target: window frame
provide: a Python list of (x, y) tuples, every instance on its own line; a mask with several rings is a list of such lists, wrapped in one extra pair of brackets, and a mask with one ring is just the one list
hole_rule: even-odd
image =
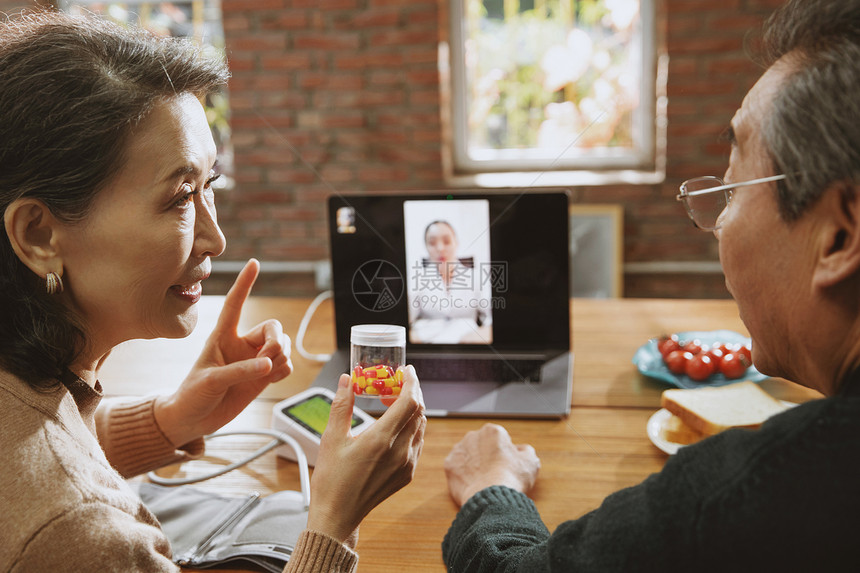
[(667, 58), (658, 55), (657, 0), (640, 0), (642, 55), (642, 74), (639, 84), (641, 107), (634, 120), (634, 148), (621, 150), (602, 148), (598, 150), (583, 150), (573, 158), (552, 157), (533, 149), (534, 158), (522, 158), (523, 150), (494, 150), (494, 159), (476, 159), (468, 155), (467, 92), (464, 46), (466, 37), (465, 0), (451, 0), (449, 7), (449, 42), (440, 53), (443, 99), (444, 149), (447, 177), (452, 183), (476, 184), (490, 186), (510, 186), (514, 181), (527, 182), (539, 176), (542, 184), (554, 185), (571, 183), (595, 184), (620, 182), (658, 182), (664, 179), (665, 147), (665, 72)]

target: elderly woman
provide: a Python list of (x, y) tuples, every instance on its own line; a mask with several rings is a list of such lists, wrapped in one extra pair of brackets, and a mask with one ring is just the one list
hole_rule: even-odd
[[(202, 282), (210, 274), (210, 259), (225, 250), (225, 240), (216, 222), (212, 182), (216, 177), (216, 149), (199, 99), (226, 83), (228, 75), (223, 63), (206, 61), (192, 45), (114, 26), (102, 21), (46, 12), (10, 20), (0, 25), (0, 200), (5, 232), (0, 234), (0, 457), (0, 539), (0, 571), (176, 571), (167, 537), (122, 478), (201, 454), (204, 436), (231, 420), (267, 385), (288, 375), (292, 368), (280, 323), (271, 319), (239, 337), (235, 327), (260, 265), (252, 260), (239, 275), (227, 298), (219, 322), (187, 379), (169, 396), (102, 403), (98, 369), (113, 347), (129, 338), (184, 337), (195, 327)], [(421, 448), (426, 421), (417, 378), (409, 367), (403, 394), (371, 430), (354, 439), (348, 434), (353, 396), (345, 380), (340, 385), (312, 484), (313, 500), (307, 523), (287, 570), (354, 570), (357, 560), (354, 548), (359, 522), (376, 504), (410, 481)]]

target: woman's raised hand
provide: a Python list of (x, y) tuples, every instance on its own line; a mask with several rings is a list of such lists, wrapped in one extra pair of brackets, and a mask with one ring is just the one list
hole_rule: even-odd
[(215, 431), (235, 417), (269, 384), (282, 379), (291, 373), (290, 342), (279, 321), (272, 319), (262, 322), (243, 335), (238, 335), (238, 324), (243, 306), (259, 273), (259, 262), (251, 258), (242, 270), (226, 296), (224, 305), (215, 328), (209, 337), (200, 356), (187, 377), (174, 394), (159, 398), (155, 405), (155, 415), (160, 428), (175, 445), (180, 446), (196, 438)]
[(371, 427), (356, 436), (350, 434), (353, 407), (355, 399), (348, 375), (341, 376), (328, 423), (322, 437), (320, 451), (311, 484), (311, 504), (308, 520), (308, 529), (319, 531), (353, 546), (357, 539), (357, 529), (363, 518), (377, 505), (411, 481), (421, 453), (426, 422), (424, 402), (418, 379), (412, 366), (407, 366), (404, 371), (404, 385), (397, 399), (384, 401), (390, 407)]

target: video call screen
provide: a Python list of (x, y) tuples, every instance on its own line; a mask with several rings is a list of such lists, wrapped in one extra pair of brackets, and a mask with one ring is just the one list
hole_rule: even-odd
[(422, 345), (467, 347), (522, 345), (523, 340), (531, 340), (536, 347), (570, 344), (567, 316), (553, 316), (549, 308), (565, 307), (569, 299), (567, 197), (565, 193), (505, 194), (491, 196), (331, 196), (329, 201), (333, 274), (338, 341), (348, 345), (348, 324), (382, 323), (407, 325), (408, 344), (416, 349)]

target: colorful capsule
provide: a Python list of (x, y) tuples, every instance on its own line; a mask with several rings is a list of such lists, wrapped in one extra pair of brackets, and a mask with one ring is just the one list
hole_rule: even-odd
[(403, 371), (388, 364), (373, 364), (359, 363), (349, 372), (355, 395), (385, 396), (390, 395), (400, 395), (403, 384)]

